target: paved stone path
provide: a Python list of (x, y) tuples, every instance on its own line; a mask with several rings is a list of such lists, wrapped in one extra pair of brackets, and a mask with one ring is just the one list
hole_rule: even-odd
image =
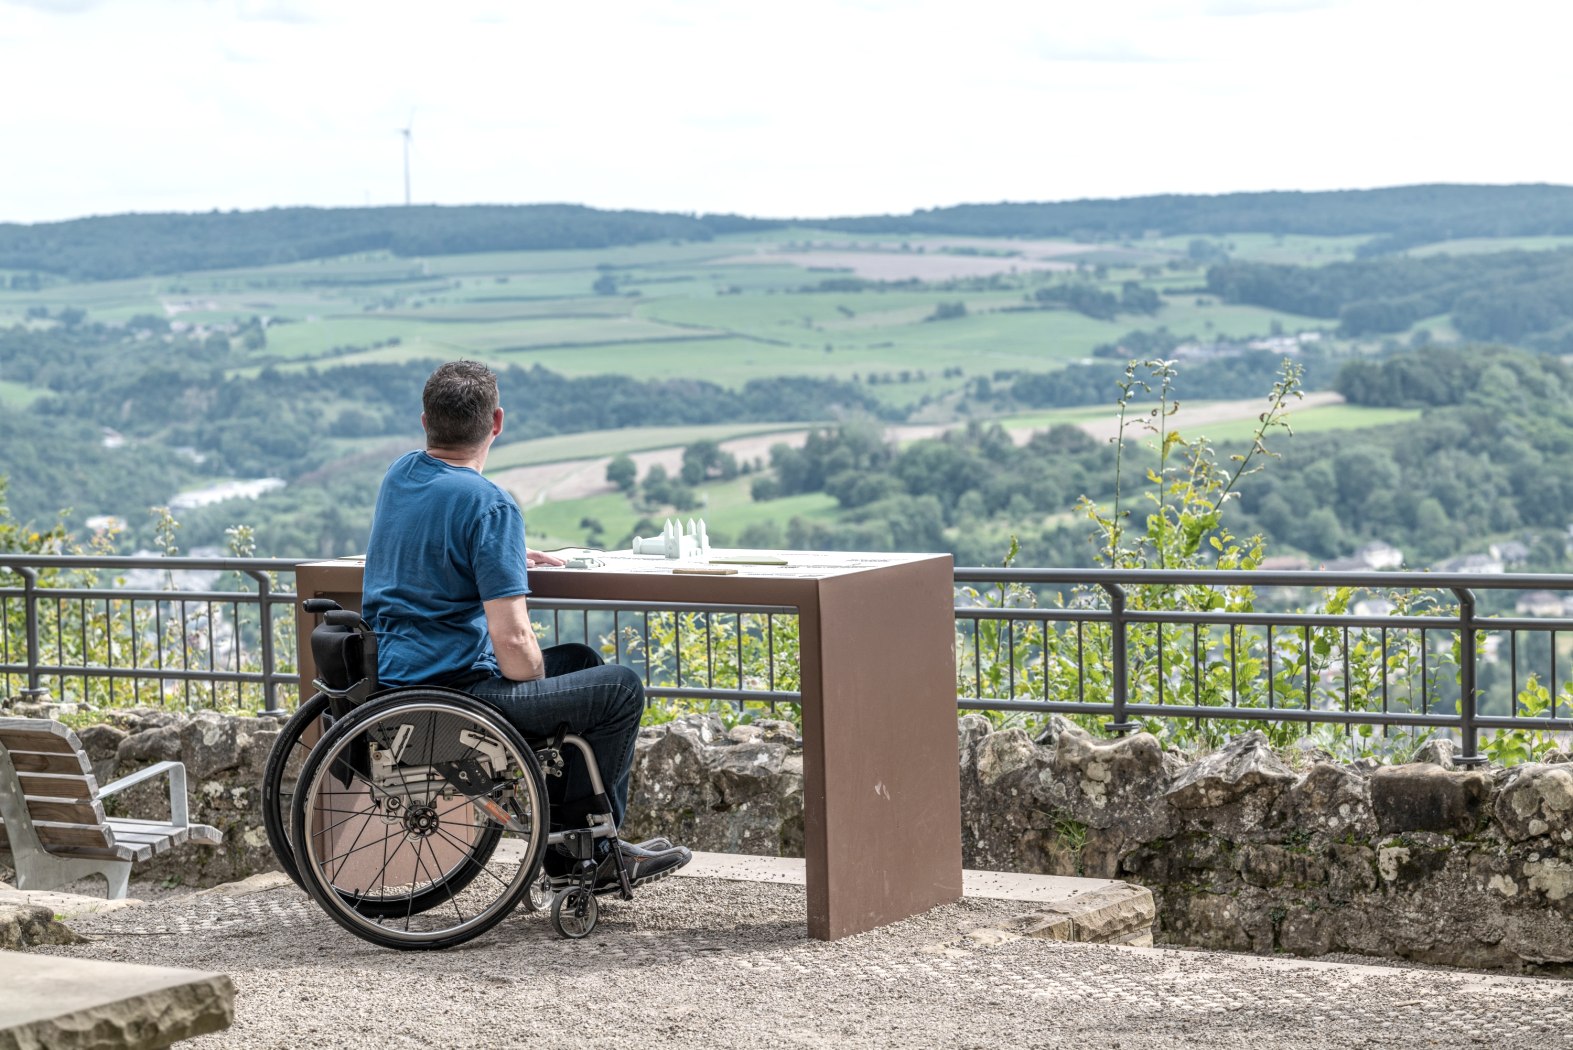
[(969, 899), (878, 931), (828, 944), (806, 939), (803, 891), (797, 887), (693, 878), (646, 886), (634, 902), (607, 902), (599, 929), (587, 942), (558, 939), (543, 915), (521, 912), (481, 939), (445, 953), (394, 952), (362, 943), (329, 921), (294, 886), (276, 886), (243, 895), (198, 894), (77, 918), (71, 926), (93, 940), (85, 945), (36, 949), (40, 953), (213, 970), (231, 975), (239, 991), (232, 1028), (185, 1044), (195, 1048), (535, 1046), (631, 1048), (830, 1047), (1137, 1048), (1573, 1047), (1573, 983), (1458, 972), (1315, 963), (1210, 953), (1081, 945), (1022, 938), (1012, 932), (1031, 904)]

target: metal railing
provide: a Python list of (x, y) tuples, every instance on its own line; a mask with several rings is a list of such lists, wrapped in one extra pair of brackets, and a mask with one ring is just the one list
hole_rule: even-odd
[(582, 642), (600, 650), (612, 660), (640, 670), (647, 696), (659, 700), (713, 701), (736, 705), (762, 704), (773, 711), (777, 704), (799, 702), (800, 693), (787, 687), (797, 681), (796, 608), (789, 606), (732, 604), (715, 605), (531, 598), (530, 607), (543, 646), (564, 642)]
[[(0, 697), (55, 698), (106, 706), (124, 702), (197, 707), (255, 709), (277, 715), (292, 707), (298, 680), (293, 559), (264, 559), (0, 555)], [(658, 604), (537, 599), (530, 604), (544, 643), (583, 641), (641, 672), (651, 698), (766, 705), (797, 702), (796, 667), (795, 609), (787, 606)], [(214, 590), (221, 581), (248, 589)], [(703, 657), (684, 656), (702, 644)], [(162, 587), (150, 584), (148, 575), (163, 579)]]
[[(1498, 731), (1573, 733), (1573, 621), (1560, 607), (1573, 608), (1573, 576), (969, 568), (955, 570), (959, 709), (1091, 717), (1115, 734), (1176, 719), (1227, 729), (1238, 723), (1406, 730), (1453, 736), (1465, 764), (1485, 761), (1481, 743)], [(0, 554), (0, 695), (53, 696), (104, 705), (124, 702), (279, 710), (292, 704), (297, 678), (293, 561), (276, 559), (87, 557)], [(531, 603), (545, 643), (581, 640), (638, 669), (654, 699), (767, 705), (797, 702), (796, 611), (783, 606), (535, 600)], [(1539, 615), (1510, 615), (1508, 602), (1528, 596)]]
[[(296, 562), (288, 559), (174, 558), (0, 554), (0, 694), (31, 698), (71, 696), (100, 706), (122, 703), (222, 707), (253, 707), (276, 712), (295, 683), (295, 593), (280, 582), (293, 575)], [(218, 590), (224, 582), (244, 589)]]
[[(1573, 620), (1562, 614), (1561, 598), (1573, 599), (1573, 577), (1535, 574), (1474, 575), (1390, 572), (1088, 570), (1090, 569), (957, 569), (964, 600), (958, 604), (958, 706), (964, 709), (1071, 714), (1103, 718), (1108, 732), (1128, 733), (1147, 719), (1219, 720), (1273, 724), (1403, 727), (1456, 737), (1462, 764), (1483, 763), (1482, 731), (1573, 732)], [(1530, 597), (1559, 616), (1482, 614), (1476, 592), (1505, 607), (1508, 596)], [(1362, 593), (1379, 608), (1361, 613), (1351, 601)]]

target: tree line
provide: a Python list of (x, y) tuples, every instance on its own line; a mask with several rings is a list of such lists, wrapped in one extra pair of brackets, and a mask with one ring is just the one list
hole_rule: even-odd
[(1425, 318), (1450, 313), (1454, 327), (1468, 339), (1505, 342), (1558, 352), (1573, 350), (1573, 249), (1541, 252), (1515, 251), (1454, 256), (1392, 257), (1335, 263), (1319, 267), (1227, 262), (1208, 268), (1207, 289), (1229, 302), (1244, 303), (1320, 318), (1337, 319), (1339, 334), (1356, 338), (1404, 331)]
[(38, 287), (40, 274), (92, 280), (278, 264), (384, 250), (398, 256), (499, 251), (602, 248), (662, 240), (704, 241), (725, 233), (773, 229), (801, 223), (852, 233), (1111, 239), (1143, 236), (1149, 233), (1214, 235), (1247, 232), (1320, 235), (1378, 234), (1360, 253), (1376, 256), (1450, 238), (1573, 234), (1573, 188), (1547, 185), (1490, 186), (1422, 185), (1358, 191), (1239, 193), (1210, 196), (1169, 195), (1060, 202), (976, 204), (920, 210), (908, 214), (766, 220), (734, 215), (611, 211), (572, 205), (497, 205), (358, 208), (278, 208), (259, 211), (105, 216), (42, 224), (0, 223), (0, 270), (18, 271), (7, 280), (15, 288)]
[[(1076, 362), (1054, 372), (999, 372), (991, 379), (975, 379), (968, 390), (975, 401), (986, 403), (998, 411), (1092, 405), (1109, 402), (1124, 371), (1124, 360), (1168, 356), (1182, 340), (1177, 337), (1159, 338), (1157, 333), (1133, 333), (1118, 343), (1097, 350), (1094, 355), (1111, 359), (1084, 363)], [(1270, 388), (1280, 367), (1281, 355), (1269, 350), (1245, 349), (1182, 362), (1174, 381), (1175, 395), (1183, 401), (1251, 398)], [(1333, 382), (1339, 370), (1338, 358), (1312, 343), (1296, 356), (1304, 368), (1304, 390), (1327, 389)]]
[[(392, 448), (411, 448), (419, 441), (420, 390), (436, 361), (280, 369), (271, 366), (250, 377), (232, 370), (245, 359), (245, 332), (173, 333), (156, 317), (118, 327), (93, 323), (0, 329), (0, 376), (52, 392), (29, 405), (0, 412), (0, 439), (13, 509), (19, 520), (48, 521), (63, 506), (88, 514), (115, 512), (128, 517), (169, 500), (179, 488), (217, 477), (280, 476), (292, 483), (276, 500), (334, 516), (353, 507), (369, 511), (375, 488), (350, 479), (378, 478)], [(566, 377), (541, 366), (499, 368), (499, 382), (509, 414), (504, 443), (564, 433), (647, 425), (824, 420), (847, 414), (893, 414), (857, 384), (831, 378), (785, 377), (753, 379), (735, 390), (700, 380), (638, 380), (622, 376)], [(197, 513), (186, 523), (203, 534), (191, 543), (211, 542), (224, 527)], [(312, 507), (301, 494), (312, 487), (342, 489), (322, 506)], [(258, 544), (279, 539), (285, 530), (258, 527)], [(305, 515), (281, 509), (308, 534), (316, 527)], [(318, 553), (283, 544), (265, 548), (284, 553)]]
[(1169, 235), (1259, 232), (1332, 236), (1379, 234), (1362, 252), (1375, 255), (1457, 237), (1493, 237), (1573, 233), (1573, 187), (1546, 185), (1488, 186), (1456, 185), (1418, 185), (1368, 190), (1243, 193), (1212, 195), (1169, 195), (1043, 203), (971, 204), (920, 210), (908, 214), (832, 219), (817, 224), (850, 232), (915, 233), (977, 236), (1118, 238), (1139, 237), (1153, 231)]
[(95, 280), (288, 263), (382, 250), (398, 256), (439, 255), (499, 251), (603, 248), (661, 240), (705, 241), (724, 233), (780, 224), (733, 216), (599, 210), (579, 205), (503, 205), (354, 208), (282, 208), (190, 214), (129, 214), (35, 224), (0, 223), (0, 268), (58, 275), (75, 280)]
[[(1573, 368), (1554, 358), (1501, 348), (1470, 347), (1444, 353), (1410, 352), (1380, 362), (1347, 364), (1334, 383), (1355, 404), (1424, 406), (1420, 420), (1404, 424), (1276, 438), (1270, 445), (1277, 458), (1242, 480), (1228, 516), (1235, 536), (1261, 532), (1273, 553), (1303, 552), (1318, 562), (1346, 555), (1377, 539), (1403, 549), (1417, 567), (1506, 537), (1524, 540), (1543, 569), (1563, 565), (1566, 530), (1573, 521)], [(1018, 446), (998, 426), (974, 425), (897, 449), (864, 425), (819, 432), (801, 449), (778, 447), (771, 454), (772, 473), (754, 481), (755, 498), (766, 500), (809, 490), (833, 495), (844, 512), (839, 523), (798, 519), (753, 528), (743, 542), (838, 549), (950, 550), (961, 564), (997, 564), (1010, 534), (1021, 542), (1020, 565), (1092, 565), (1095, 553), (1086, 523), (1065, 519), (1079, 495), (1107, 507), (1116, 483), (1114, 448), (1070, 426), (1055, 427)], [(1139, 478), (1157, 460), (1133, 429), (1122, 469)], [(1183, 407), (1170, 426), (1187, 430)], [(1219, 461), (1243, 449), (1219, 448)], [(1137, 402), (1131, 416), (1146, 415)]]

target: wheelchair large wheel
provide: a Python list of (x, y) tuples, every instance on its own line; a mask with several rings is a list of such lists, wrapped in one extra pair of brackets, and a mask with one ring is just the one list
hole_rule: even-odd
[(329, 724), (324, 718), (328, 711), (329, 700), (319, 692), (301, 705), (282, 727), (266, 762), (262, 784), (262, 817), (269, 844), (284, 872), (299, 886), (304, 887), (300, 876), (290, 835), (291, 814), (300, 773), (314, 743)]
[[(294, 802), (305, 761), (315, 744), (332, 724), (328, 698), (319, 693), (301, 705), (282, 728), (266, 763), (262, 788), (263, 821), (269, 842), (283, 870), (301, 889), (306, 889), (299, 870), (291, 824)], [(424, 911), (444, 901), (477, 874), (501, 837), (498, 828), (488, 828), (472, 852), (479, 860), (479, 865), (469, 865), (451, 875), (447, 884), (410, 899), (408, 895), (397, 893), (385, 898), (366, 896), (356, 897), (352, 905), (367, 915), (400, 915), (408, 911)]]
[(337, 923), (368, 941), (392, 948), (425, 949), (448, 947), (478, 936), (509, 915), (538, 875), (546, 840), (547, 812), (540, 771), (532, 749), (495, 709), (466, 694), (420, 687), (394, 691), (362, 706), (334, 725), (306, 759), (293, 807), (292, 823), (297, 865), (306, 889)]

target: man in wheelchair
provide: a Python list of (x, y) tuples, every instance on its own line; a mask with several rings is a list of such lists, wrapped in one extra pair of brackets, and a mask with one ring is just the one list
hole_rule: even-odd
[[(439, 685), (461, 689), (494, 705), (527, 738), (550, 737), (563, 726), (584, 738), (595, 752), (616, 824), (620, 827), (626, 810), (630, 772), (645, 699), (641, 679), (631, 668), (606, 664), (590, 646), (571, 644), (540, 648), (527, 609), (528, 567), (563, 564), (557, 557), (526, 548), (523, 516), (512, 498), (480, 473), (504, 420), (495, 375), (481, 363), (458, 361), (439, 366), (424, 386), (422, 419), (427, 448), (401, 456), (386, 472), (376, 504), (364, 571), (363, 614), (377, 636), (380, 685)], [(598, 839), (597, 890), (613, 888), (621, 877), (612, 850), (619, 850), (633, 885), (667, 876), (690, 861), (691, 851), (660, 838), (641, 843)], [(553, 829), (584, 826), (595, 801), (583, 755), (567, 747), (563, 776), (549, 779), (548, 792)], [(562, 847), (553, 846), (542, 860), (547, 876), (566, 884), (575, 862)]]

